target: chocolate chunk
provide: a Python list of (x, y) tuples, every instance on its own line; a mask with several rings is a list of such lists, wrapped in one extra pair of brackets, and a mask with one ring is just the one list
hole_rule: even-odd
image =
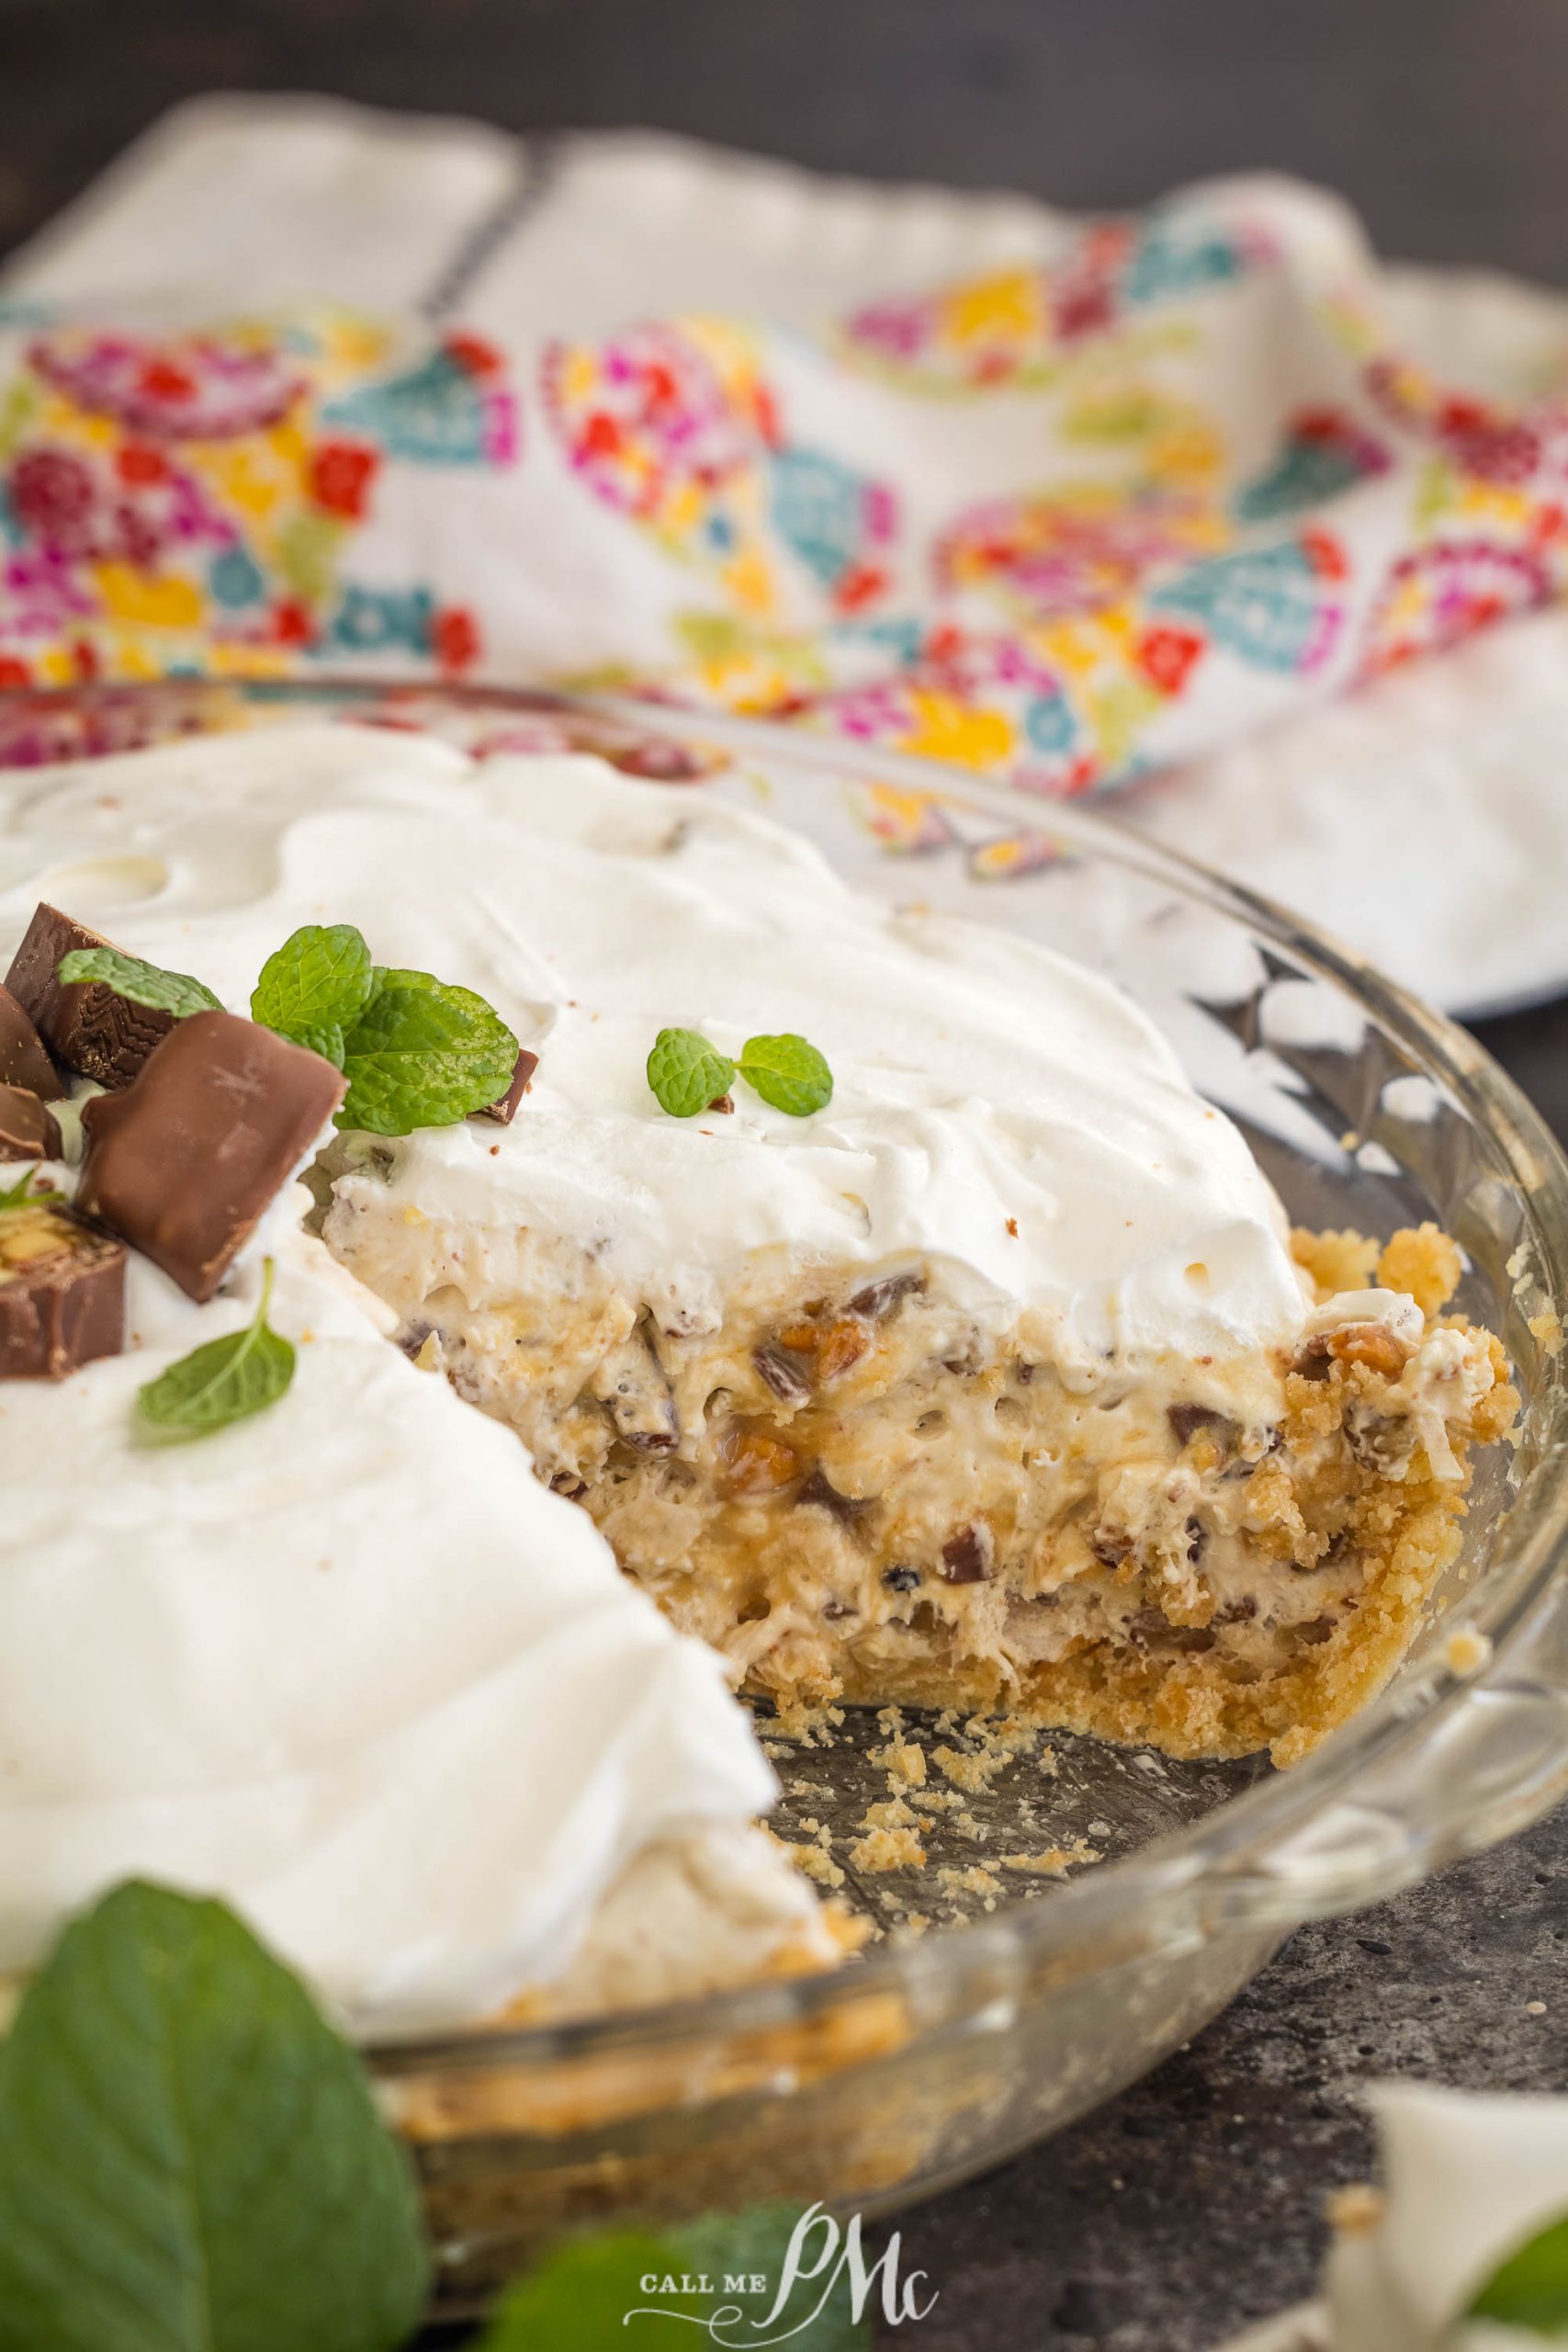
[(207, 1012), (178, 1022), (150, 1054), (137, 1080), (124, 1092), (95, 1098), (83, 1112), (87, 1150), (77, 1199), (82, 1211), (123, 1235), (198, 1302), (209, 1299), (270, 1202), (291, 1176), (344, 1097), (345, 1082), (329, 1061), (264, 1027), (224, 1012)]
[(1127, 1622), (1127, 1633), (1134, 1645), (1141, 1649), (1155, 1645), (1187, 1653), (1202, 1654), (1213, 1648), (1216, 1637), (1210, 1629), (1172, 1624), (1157, 1608), (1145, 1607), (1134, 1613)]
[(532, 1078), (538, 1066), (539, 1057), (528, 1048), (519, 1050), (511, 1082), (505, 1093), (494, 1102), (482, 1108), (473, 1115), (501, 1124), (511, 1124), (529, 1087)]
[(727, 1092), (714, 1099), (707, 1106), (709, 1112), (721, 1114), (733, 1114), (735, 1107), (732, 1095)]
[(796, 1354), (773, 1342), (767, 1342), (753, 1351), (752, 1361), (762, 1381), (781, 1402), (797, 1405), (806, 1402), (811, 1394), (811, 1385), (803, 1360)]
[(818, 1464), (803, 1485), (796, 1498), (798, 1503), (816, 1505), (826, 1510), (843, 1525), (850, 1526), (874, 1508), (873, 1499), (852, 1498), (835, 1488)]
[(897, 1592), (908, 1593), (918, 1589), (922, 1579), (919, 1569), (908, 1565), (898, 1565), (885, 1570), (882, 1580), (886, 1588)]
[(36, 1026), (26, 1009), (8, 987), (0, 986), (0, 1083), (25, 1089), (42, 1101), (59, 1100), (64, 1090)]
[(638, 1327), (603, 1359), (593, 1382), (593, 1393), (605, 1407), (618, 1437), (642, 1452), (668, 1452), (677, 1444), (680, 1433), (679, 1419), (669, 1381), (644, 1331)]
[(1335, 1620), (1326, 1614), (1297, 1625), (1292, 1629), (1297, 1641), (1304, 1645), (1316, 1646), (1329, 1640), (1335, 1630)]
[(42, 1196), (0, 1214), (0, 1378), (62, 1379), (90, 1361), (119, 1353), (123, 1350), (126, 1250), (122, 1242), (84, 1225), (62, 1204)]
[(1326, 1381), (1330, 1377), (1334, 1361), (1326, 1336), (1320, 1334), (1303, 1340), (1292, 1363), (1292, 1370), (1302, 1377), (1315, 1383)]
[(965, 1584), (990, 1580), (994, 1545), (990, 1528), (982, 1521), (966, 1527), (943, 1545), (942, 1574), (945, 1581), (953, 1584)]
[(1354, 1459), (1364, 1468), (1387, 1476), (1400, 1469), (1415, 1448), (1416, 1431), (1408, 1418), (1382, 1414), (1369, 1407), (1358, 1404), (1347, 1414), (1344, 1426), (1346, 1442)]
[(175, 1024), (173, 1013), (131, 1002), (103, 982), (62, 985), (56, 977), (61, 957), (73, 951), (113, 945), (100, 934), (46, 903), (39, 903), (6, 977), (6, 985), (27, 1013), (57, 1061), (114, 1091), (129, 1086), (154, 1047)]
[(1102, 1566), (1113, 1569), (1122, 1565), (1133, 1555), (1134, 1547), (1132, 1537), (1111, 1531), (1098, 1528), (1089, 1539), (1089, 1547), (1093, 1555)]
[(913, 1271), (882, 1277), (856, 1292), (846, 1304), (850, 1312), (873, 1319), (885, 1318), (904, 1298), (924, 1291), (925, 1276)]
[(0, 1160), (56, 1159), (62, 1157), (62, 1142), (57, 1121), (35, 1092), (17, 1085), (0, 1083)]
[(1200, 1430), (1207, 1430), (1223, 1452), (1228, 1454), (1235, 1450), (1240, 1435), (1240, 1426), (1231, 1418), (1201, 1405), (1182, 1402), (1167, 1408), (1167, 1418), (1179, 1445), (1184, 1447)]
[(1215, 1611), (1212, 1623), (1216, 1626), (1252, 1623), (1258, 1617), (1258, 1600), (1253, 1595), (1244, 1595), (1221, 1604)]
[(1186, 1555), (1189, 1564), (1195, 1565), (1201, 1562), (1207, 1548), (1209, 1539), (1208, 1531), (1197, 1517), (1190, 1517), (1185, 1525)]

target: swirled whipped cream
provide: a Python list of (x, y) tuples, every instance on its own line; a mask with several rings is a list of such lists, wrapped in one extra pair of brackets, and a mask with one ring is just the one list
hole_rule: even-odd
[[(40, 893), (103, 929), (130, 951), (196, 975), (243, 1012), (262, 961), (301, 922), (355, 922), (381, 962), (425, 968), (480, 991), (541, 1057), (524, 1111), (509, 1129), (471, 1125), (420, 1133), (394, 1147), (394, 1195), (411, 1215), (571, 1233), (629, 1295), (675, 1310), (690, 1329), (717, 1323), (723, 1293), (751, 1251), (781, 1242), (836, 1265), (928, 1255), (976, 1290), (1054, 1320), (1062, 1364), (1165, 1353), (1222, 1355), (1285, 1340), (1303, 1310), (1278, 1203), (1238, 1132), (1193, 1091), (1166, 1041), (1127, 996), (1080, 965), (988, 926), (883, 905), (850, 891), (806, 840), (702, 788), (632, 782), (592, 759), (499, 757), (481, 763), (430, 737), (315, 726), (209, 739), (0, 787), (0, 929), (18, 933)], [(649, 1049), (663, 1025), (693, 1026), (731, 1052), (755, 1032), (798, 1031), (828, 1054), (836, 1089), (827, 1110), (797, 1121), (737, 1085), (733, 1114), (677, 1121), (661, 1112), (645, 1080)]]
[[(299, 1227), (279, 1236), (271, 1321), (297, 1343), (297, 1374), (283, 1399), (252, 1419), (184, 1445), (147, 1444), (132, 1434), (136, 1388), (191, 1348), (250, 1319), (260, 1270), (253, 1255), (220, 1300), (197, 1308), (144, 1259), (130, 1263), (127, 1351), (53, 1383), (0, 1385), (0, 1973), (36, 1965), (69, 1912), (130, 1873), (227, 1896), (357, 2030), (404, 2034), (488, 2013), (564, 1973), (584, 1947), (601, 1901), (651, 1843), (739, 1826), (772, 1803), (776, 1786), (713, 1656), (673, 1632), (621, 1574), (591, 1521), (536, 1482), (521, 1444), (389, 1345), (373, 1303)], [(811, 1925), (809, 1898), (757, 1860), (751, 1962)]]

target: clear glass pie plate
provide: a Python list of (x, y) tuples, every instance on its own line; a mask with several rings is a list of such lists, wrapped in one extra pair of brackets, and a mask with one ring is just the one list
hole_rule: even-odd
[[(1568, 1165), (1533, 1111), (1469, 1036), (1292, 918), (1077, 806), (1029, 799), (953, 772), (807, 733), (604, 700), (381, 685), (279, 687), (186, 682), (0, 695), (0, 766), (94, 757), (178, 734), (315, 720), (433, 729), (487, 752), (591, 748), (628, 770), (758, 807), (808, 834), (864, 889), (953, 910), (1050, 941), (1116, 977), (1167, 1032), (1198, 1085), (1242, 1125), (1297, 1222), (1383, 1233), (1430, 1216), (1459, 1238), (1469, 1261), (1460, 1305), (1502, 1334), (1525, 1400), (1519, 1443), (1482, 1463), (1459, 1562), (1423, 1638), (1385, 1695), (1288, 1775), (1262, 1764), (1190, 1765), (1053, 1735), (1050, 1758), (1021, 1756), (975, 1794), (931, 1863), (950, 1866), (923, 1935), (897, 1931), (911, 1893), (850, 1871), (844, 1890), (886, 1932), (843, 1970), (592, 2022), (464, 2033), (368, 2053), (387, 2099), (416, 2143), (451, 2309), (475, 2305), (532, 2244), (578, 2220), (669, 2215), (776, 2194), (872, 2212), (948, 2185), (1066, 2123), (1136, 2075), (1213, 2016), (1302, 1920), (1361, 1905), (1527, 1824), (1568, 1789), (1568, 1369), (1557, 1317), (1568, 1314)], [(801, 1842), (850, 1831), (886, 1786), (869, 1754), (885, 1735), (852, 1713), (831, 1744), (789, 1749), (779, 1827)], [(1102, 1858), (1036, 1894), (964, 1894), (965, 1864), (1042, 1830), (1068, 1850), (1079, 1840)], [(113, 876), (99, 873), (81, 910), (113, 933)]]

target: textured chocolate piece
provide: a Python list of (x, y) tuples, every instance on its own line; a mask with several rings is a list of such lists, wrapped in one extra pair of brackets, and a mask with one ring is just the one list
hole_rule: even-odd
[(38, 1030), (26, 1009), (8, 987), (0, 986), (0, 1083), (25, 1089), (42, 1101), (59, 1100), (64, 1090)]
[(134, 1084), (121, 1093), (95, 1097), (83, 1113), (86, 1151), (77, 1199), (80, 1208), (128, 1238), (198, 1303), (212, 1297), (238, 1250), (343, 1100), (346, 1081), (326, 1059), (257, 1024), (224, 1012), (209, 1012), (179, 1021), (152, 1052)]
[(28, 1378), (62, 1379), (89, 1361), (119, 1353), (123, 1350), (126, 1250), (121, 1241), (86, 1227), (60, 1204), (42, 1196), (0, 1213), (0, 1379)]
[(114, 943), (45, 902), (39, 902), (6, 977), (6, 985), (27, 1012), (57, 1061), (112, 1091), (129, 1087), (157, 1043), (175, 1025), (174, 1014), (131, 1002), (101, 981), (62, 985), (56, 977), (61, 957), (74, 950), (112, 946)]
[(57, 1159), (62, 1157), (62, 1145), (60, 1128), (51, 1113), (34, 1092), (22, 1087), (0, 1082), (0, 1160)]
[(511, 1124), (538, 1066), (538, 1056), (525, 1047), (519, 1051), (512, 1080), (506, 1092), (493, 1103), (485, 1106), (473, 1115), (502, 1124)]

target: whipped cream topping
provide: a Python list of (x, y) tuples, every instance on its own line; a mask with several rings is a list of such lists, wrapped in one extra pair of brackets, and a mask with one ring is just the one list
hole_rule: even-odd
[[(197, 975), (241, 1012), (265, 957), (301, 922), (356, 922), (380, 961), (425, 968), (479, 990), (542, 1059), (515, 1125), (424, 1131), (394, 1148), (396, 1192), (412, 1214), (574, 1234), (628, 1292), (700, 1328), (717, 1321), (722, 1291), (752, 1250), (787, 1239), (806, 1257), (867, 1265), (919, 1254), (945, 1261), (955, 1281), (1055, 1322), (1059, 1360), (1089, 1369), (1103, 1353), (1219, 1355), (1290, 1338), (1303, 1311), (1278, 1204), (1240, 1135), (1192, 1091), (1168, 1046), (1130, 999), (1087, 969), (1030, 942), (952, 917), (896, 910), (850, 891), (804, 839), (699, 788), (631, 782), (592, 759), (502, 757), (481, 763), (430, 738), (323, 725), (212, 739), (0, 785), (0, 936), (21, 928), (40, 893), (102, 928), (130, 951)], [(676, 1121), (660, 1111), (645, 1080), (647, 1052), (664, 1025), (694, 1026), (731, 1052), (755, 1032), (799, 1031), (827, 1053), (836, 1080), (832, 1103), (809, 1120), (790, 1119), (738, 1083), (733, 1114)]]
[(253, 1253), (222, 1298), (197, 1309), (145, 1260), (131, 1259), (126, 1351), (56, 1384), (0, 1385), (0, 1467), (6, 1500), (0, 1572), (0, 1972), (34, 1966), (68, 1912), (131, 1871), (231, 1899), (357, 2030), (402, 2034), (485, 2013), (568, 1967), (605, 1891), (649, 1841), (716, 1823), (737, 1826), (771, 1804), (776, 1786), (712, 1654), (673, 1632), (621, 1574), (590, 1520), (535, 1480), (522, 1445), (391, 1346), (374, 1304), (299, 1227), (279, 1236), (271, 1321), (297, 1343), (297, 1375), (284, 1398), (254, 1419), (187, 1444), (145, 1444), (132, 1434), (136, 1388), (191, 1347), (250, 1320), (260, 1274)]

